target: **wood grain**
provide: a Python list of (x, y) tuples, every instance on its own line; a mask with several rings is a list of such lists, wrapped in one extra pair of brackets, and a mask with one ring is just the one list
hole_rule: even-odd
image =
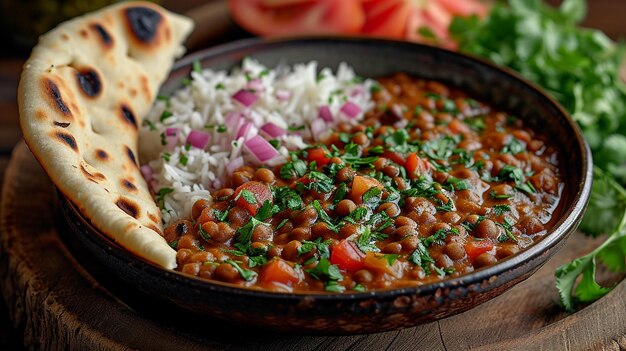
[(164, 317), (157, 306), (148, 306), (150, 311), (139, 309), (119, 281), (94, 278), (106, 273), (85, 269), (89, 264), (81, 265), (67, 248), (59, 233), (65, 228), (55, 215), (54, 188), (22, 142), (17, 147), (7, 169), (0, 209), (0, 285), (4, 299), (9, 302), (9, 311), (14, 326), (23, 333), (26, 346), (30, 348), (52, 350), (112, 350), (143, 349), (157, 350), (276, 349), (292, 350), (317, 349), (350, 350), (358, 349), (489, 350), (560, 350), (621, 350), (626, 344), (626, 282), (622, 282), (606, 297), (572, 315), (565, 314), (556, 304), (557, 298), (553, 275), (556, 266), (587, 252), (600, 242), (576, 233), (555, 256), (532, 277), (499, 297), (465, 313), (436, 322), (398, 331), (375, 334), (337, 337), (275, 334), (223, 324), (215, 320), (186, 318), (180, 319), (175, 313)]

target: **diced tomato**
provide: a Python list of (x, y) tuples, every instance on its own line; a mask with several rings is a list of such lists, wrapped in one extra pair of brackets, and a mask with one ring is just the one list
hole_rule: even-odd
[(407, 158), (405, 166), (408, 175), (410, 179), (416, 179), (421, 175), (425, 173), (430, 169), (430, 165), (427, 160), (418, 157), (416, 153), (411, 153)]
[(362, 203), (362, 197), (366, 192), (372, 188), (376, 187), (382, 190), (384, 188), (382, 184), (375, 179), (370, 177), (360, 176), (355, 176), (352, 183), (352, 187), (349, 193), (349, 196), (352, 201), (358, 204)]
[[(258, 209), (262, 206), (264, 202), (268, 200), (271, 202), (273, 201), (272, 193), (269, 187), (265, 184), (260, 182), (254, 181), (250, 181), (239, 186), (234, 193), (235, 203), (236, 206), (246, 209), (251, 215), (255, 215)], [(244, 190), (246, 190), (254, 195), (255, 200), (250, 202), (247, 198), (240, 193)]]
[(388, 159), (397, 164), (405, 167), (406, 161), (399, 153), (389, 151), (385, 151), (381, 156)]
[(360, 0), (241, 0), (229, 0), (230, 13), (237, 23), (247, 30), (258, 35), (281, 35), (335, 33), (357, 33), (363, 25), (365, 18)]
[(367, 252), (364, 261), (365, 268), (372, 270), (381, 272), (389, 274), (398, 278), (402, 277), (402, 267), (401, 263), (397, 259), (392, 265), (383, 254), (371, 252)]
[(478, 240), (470, 241), (465, 244), (465, 250), (469, 259), (472, 260), (478, 256), (493, 249), (495, 245), (488, 239), (483, 240)]
[(309, 162), (311, 162), (315, 161), (318, 166), (323, 167), (329, 163), (331, 159), (323, 148), (315, 148), (307, 150), (308, 156), (307, 158)]
[(291, 285), (299, 283), (303, 278), (302, 274), (285, 261), (283, 259), (277, 258), (267, 263), (261, 272), (259, 278), (260, 283), (266, 285), (274, 283), (275, 282), (291, 286)]
[(339, 268), (348, 272), (354, 272), (363, 268), (364, 268), (364, 264), (365, 254), (357, 247), (355, 243), (344, 239), (339, 242), (333, 249), (331, 253), (330, 260), (331, 263), (337, 265)]
[(453, 119), (448, 125), (448, 129), (454, 134), (466, 133), (471, 131), (471, 130), (465, 123), (458, 119)]

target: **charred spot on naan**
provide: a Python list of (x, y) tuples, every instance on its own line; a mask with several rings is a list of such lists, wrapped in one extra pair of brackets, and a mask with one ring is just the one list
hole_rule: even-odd
[(67, 145), (76, 152), (78, 152), (78, 147), (75, 138), (70, 134), (62, 131), (58, 131), (54, 133), (54, 137), (59, 141)]
[(148, 78), (144, 75), (141, 75), (139, 79), (140, 79), (141, 90), (145, 97), (147, 101), (152, 101), (152, 95), (150, 90)]
[(68, 122), (62, 122), (54, 121), (53, 123), (54, 125), (62, 128), (66, 128), (70, 126), (70, 123)]
[(105, 150), (99, 149), (97, 150), (95, 155), (98, 160), (102, 161), (106, 161), (109, 159), (109, 155), (108, 154)]
[(125, 104), (122, 104), (120, 108), (121, 112), (121, 116), (124, 121), (129, 124), (131, 124), (136, 130), (138, 127), (137, 120), (134, 113), (133, 112), (129, 106)]
[(43, 90), (50, 104), (59, 112), (64, 116), (72, 119), (72, 113), (66, 102), (64, 100), (60, 90), (57, 84), (51, 79), (45, 76), (42, 80)]
[(102, 91), (102, 82), (98, 73), (95, 69), (91, 68), (83, 68), (76, 71), (76, 76), (78, 84), (84, 94), (85, 95), (90, 98), (94, 98), (100, 95)]
[(158, 34), (161, 23), (163, 23), (163, 16), (157, 11), (148, 7), (136, 6), (128, 7), (125, 11), (126, 18), (131, 32), (134, 38), (139, 42), (145, 44), (151, 44), (158, 41)]
[(138, 190), (138, 188), (134, 185), (132, 181), (128, 179), (121, 179), (120, 183), (121, 183), (123, 189), (129, 192), (136, 193)]
[(138, 165), (134, 152), (127, 146), (125, 146), (125, 150), (127, 155), (132, 163), (135, 167), (138, 167)]
[(160, 218), (152, 213), (150, 212), (148, 212), (148, 216), (150, 220), (156, 224), (159, 224), (160, 222)]
[(114, 43), (113, 38), (109, 33), (101, 24), (97, 23), (91, 23), (90, 27), (98, 36), (101, 42), (105, 48), (109, 48), (113, 46)]
[(138, 218), (139, 214), (139, 206), (131, 200), (124, 197), (121, 197), (116, 201), (116, 205), (123, 211), (130, 216), (136, 219)]

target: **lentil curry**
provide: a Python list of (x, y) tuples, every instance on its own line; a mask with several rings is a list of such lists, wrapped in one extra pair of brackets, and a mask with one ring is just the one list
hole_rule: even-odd
[(494, 109), (438, 82), (397, 74), (380, 79), (371, 92), (377, 107), (366, 113), (364, 121), (358, 125), (342, 124), (323, 143), (292, 153), (290, 161), (272, 169), (243, 166), (231, 175), (227, 187), (214, 192), (211, 199), (202, 199), (193, 204), (192, 219), (175, 221), (165, 231), (165, 238), (177, 251), (178, 270), (202, 278), (273, 291), (351, 292), (419, 285), (461, 275), (491, 265), (524, 249), (549, 230), (562, 187), (556, 152), (545, 136), (537, 133), (513, 116)]

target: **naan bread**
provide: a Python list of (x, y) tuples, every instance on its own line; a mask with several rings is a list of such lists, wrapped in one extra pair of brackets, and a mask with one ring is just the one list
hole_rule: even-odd
[(56, 185), (96, 227), (127, 249), (144, 258), (166, 268), (174, 268), (176, 264), (176, 253), (163, 238), (160, 210), (150, 195), (147, 185), (140, 172), (137, 158), (138, 130), (174, 60), (185, 51), (181, 44), (193, 28), (191, 19), (171, 13), (156, 5), (144, 2), (118, 4), (66, 22), (41, 37), (24, 67), (18, 93), (21, 126), (26, 143)]

